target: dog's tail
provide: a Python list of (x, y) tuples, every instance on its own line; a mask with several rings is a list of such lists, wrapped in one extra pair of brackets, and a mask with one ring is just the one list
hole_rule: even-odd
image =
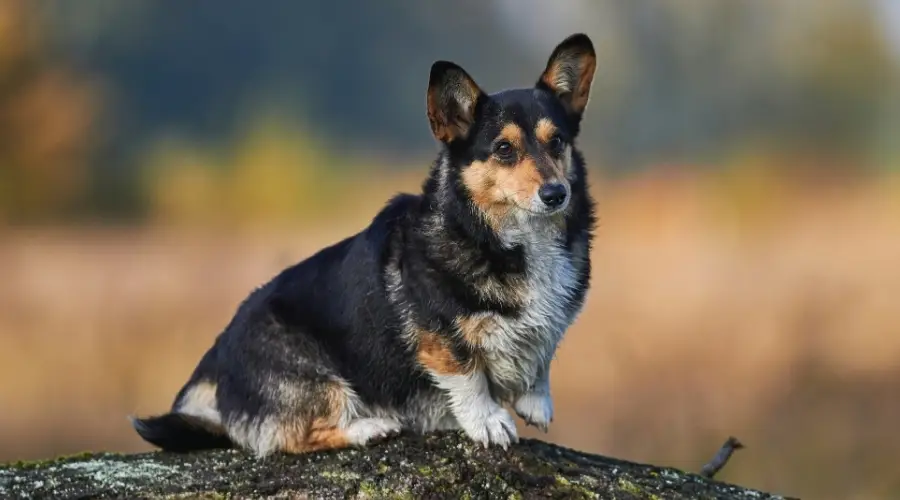
[(158, 416), (145, 418), (129, 417), (136, 432), (146, 441), (166, 451), (179, 452), (186, 452), (198, 450), (224, 448), (232, 448), (233, 444), (226, 434), (223, 429), (214, 424), (195, 416), (172, 412)]

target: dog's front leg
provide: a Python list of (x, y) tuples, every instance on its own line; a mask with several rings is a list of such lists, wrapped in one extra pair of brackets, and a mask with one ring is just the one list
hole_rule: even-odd
[(546, 433), (550, 424), (553, 419), (553, 404), (550, 392), (549, 373), (549, 366), (545, 366), (539, 372), (536, 381), (527, 392), (518, 397), (514, 404), (514, 408), (516, 412), (528, 425), (532, 425), (540, 429)]
[(432, 374), (438, 386), (447, 393), (452, 413), (459, 425), (471, 439), (484, 445), (496, 444), (506, 449), (510, 443), (517, 442), (518, 438), (515, 423), (509, 412), (501, 407), (491, 396), (487, 378), (483, 371), (476, 369), (469, 373), (449, 374)]

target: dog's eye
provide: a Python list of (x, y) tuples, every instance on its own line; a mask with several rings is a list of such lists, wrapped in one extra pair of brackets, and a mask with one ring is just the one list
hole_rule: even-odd
[(511, 142), (503, 140), (496, 143), (494, 147), (494, 154), (502, 160), (506, 161), (511, 159), (514, 155), (514, 151)]
[(558, 154), (562, 152), (563, 142), (562, 138), (558, 135), (554, 135), (547, 143), (548, 150), (554, 154)]

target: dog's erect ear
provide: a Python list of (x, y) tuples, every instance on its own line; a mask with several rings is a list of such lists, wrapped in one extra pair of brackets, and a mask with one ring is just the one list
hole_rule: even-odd
[(554, 93), (562, 101), (570, 115), (577, 120), (581, 117), (588, 103), (590, 91), (596, 67), (596, 55), (590, 38), (584, 34), (574, 34), (562, 41), (553, 51), (548, 61), (546, 68), (537, 83), (538, 87), (544, 88)]
[(476, 105), (483, 93), (473, 79), (460, 67), (452, 62), (444, 61), (437, 61), (432, 65), (427, 94), (427, 112), (432, 132), (435, 138), (446, 143), (466, 136), (473, 122)]

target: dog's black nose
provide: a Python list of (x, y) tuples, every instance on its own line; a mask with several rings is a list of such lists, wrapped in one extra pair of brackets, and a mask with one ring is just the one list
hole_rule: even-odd
[(554, 208), (561, 205), (566, 201), (567, 195), (567, 189), (563, 184), (557, 183), (549, 183), (543, 185), (539, 190), (538, 194), (542, 202), (549, 207)]

